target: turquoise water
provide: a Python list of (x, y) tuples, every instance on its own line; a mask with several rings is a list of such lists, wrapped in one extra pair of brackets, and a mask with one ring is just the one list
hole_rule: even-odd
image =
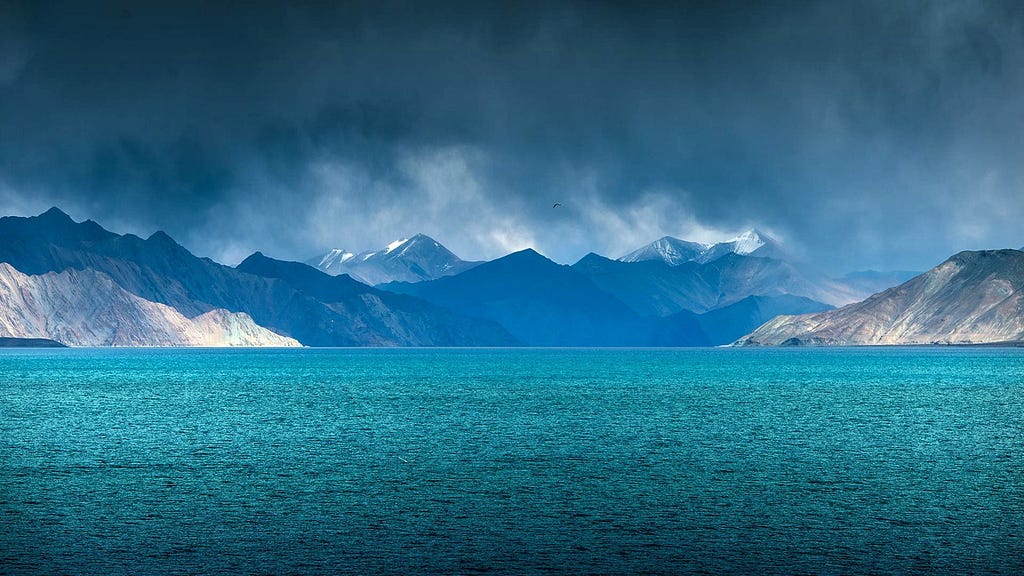
[(712, 573), (717, 574), (1024, 573), (1024, 350), (915, 348), (822, 350), (0, 350), (0, 572), (16, 574), (357, 573)]

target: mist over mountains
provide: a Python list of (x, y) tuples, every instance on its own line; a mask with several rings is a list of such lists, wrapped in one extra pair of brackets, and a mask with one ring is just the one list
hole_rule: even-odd
[(594, 251), (614, 259), (665, 234), (704, 242), (756, 223), (802, 243), (809, 258), (832, 275), (871, 267), (922, 270), (961, 250), (1021, 246), (1018, 223), (1024, 220), (1024, 161), (1019, 135), (1024, 131), (1024, 8), (1019, 1), (763, 3), (675, 2), (448, 2), (437, 4), (352, 1), (218, 3), (13, 0), (0, 8), (0, 195), (6, 213), (35, 214), (53, 205), (143, 237), (160, 228), (191, 250), (234, 264), (256, 250), (301, 261), (336, 247), (357, 253), (421, 231), (437, 238), (464, 259), (493, 259), (529, 246), (564, 264)]
[[(1020, 338), (1019, 292), (1023, 283), (1018, 251), (966, 253), (900, 286), (897, 306), (891, 289), (865, 300), (875, 288), (895, 285), (912, 272), (859, 272), (832, 279), (790, 258), (785, 248), (756, 229), (727, 242), (702, 245), (665, 236), (616, 260), (591, 253), (572, 265), (558, 264), (529, 248), (488, 262), (465, 262), (434, 239), (421, 234), (357, 255), (334, 249), (307, 263), (281, 261), (256, 251), (234, 268), (195, 256), (162, 231), (145, 237), (110, 232), (94, 221), (76, 222), (54, 207), (36, 217), (0, 217), (0, 339), (46, 339), (73, 346), (702, 346), (733, 343), (871, 344), (982, 342)], [(952, 267), (956, 278), (970, 278), (936, 289), (936, 278), (949, 276)]]

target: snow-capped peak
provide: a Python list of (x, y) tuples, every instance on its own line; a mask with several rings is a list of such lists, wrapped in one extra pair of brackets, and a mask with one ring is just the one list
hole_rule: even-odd
[(733, 252), (737, 254), (744, 255), (752, 253), (766, 244), (757, 230), (752, 229), (745, 232), (727, 242), (734, 245)]
[(429, 245), (435, 248), (443, 248), (440, 243), (430, 237), (426, 235), (421, 233), (417, 233), (408, 240), (408, 244), (411, 246), (414, 244), (420, 244), (424, 242), (429, 242)]
[(648, 260), (661, 260), (673, 266), (695, 259), (708, 249), (709, 245), (681, 240), (669, 236), (665, 236), (620, 258), (620, 260), (628, 262), (636, 262)]
[[(437, 241), (423, 234), (415, 235), (392, 242), (382, 249), (355, 254), (345, 253), (344, 260), (334, 255), (335, 251), (307, 262), (323, 271), (333, 275), (345, 273), (362, 282), (373, 285), (394, 281), (415, 282), (434, 279), (467, 270), (478, 263), (463, 261)], [(334, 261), (334, 266), (325, 266), (332, 257)]]
[(651, 246), (655, 252), (668, 262), (683, 262), (690, 258), (695, 251), (705, 250), (711, 245), (700, 243), (691, 243), (667, 236), (654, 242)]

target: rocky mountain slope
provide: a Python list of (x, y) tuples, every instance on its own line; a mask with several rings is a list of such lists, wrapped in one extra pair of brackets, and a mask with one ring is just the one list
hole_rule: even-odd
[(8, 263), (0, 263), (0, 335), (7, 337), (51, 339), (72, 346), (298, 346), (298, 342), (256, 325), (247, 314), (214, 309), (190, 319), (170, 306), (151, 302), (125, 291), (104, 274), (93, 270), (68, 270), (31, 276), (21, 273)]
[(780, 316), (768, 322), (738, 342), (747, 345), (800, 345), (962, 344), (1024, 341), (1024, 252), (1013, 250), (961, 252), (935, 268), (900, 285), (877, 294), (864, 301), (832, 311), (799, 316)]

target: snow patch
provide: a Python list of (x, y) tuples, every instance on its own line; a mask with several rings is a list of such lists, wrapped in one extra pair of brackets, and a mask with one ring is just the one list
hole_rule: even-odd
[(386, 248), (383, 254), (387, 254), (391, 252), (407, 242), (408, 242), (408, 239), (399, 239), (389, 244)]
[(353, 253), (340, 249), (333, 249), (324, 255), (319, 264), (318, 267), (322, 268), (326, 268), (334, 265), (343, 263), (355, 256)]

